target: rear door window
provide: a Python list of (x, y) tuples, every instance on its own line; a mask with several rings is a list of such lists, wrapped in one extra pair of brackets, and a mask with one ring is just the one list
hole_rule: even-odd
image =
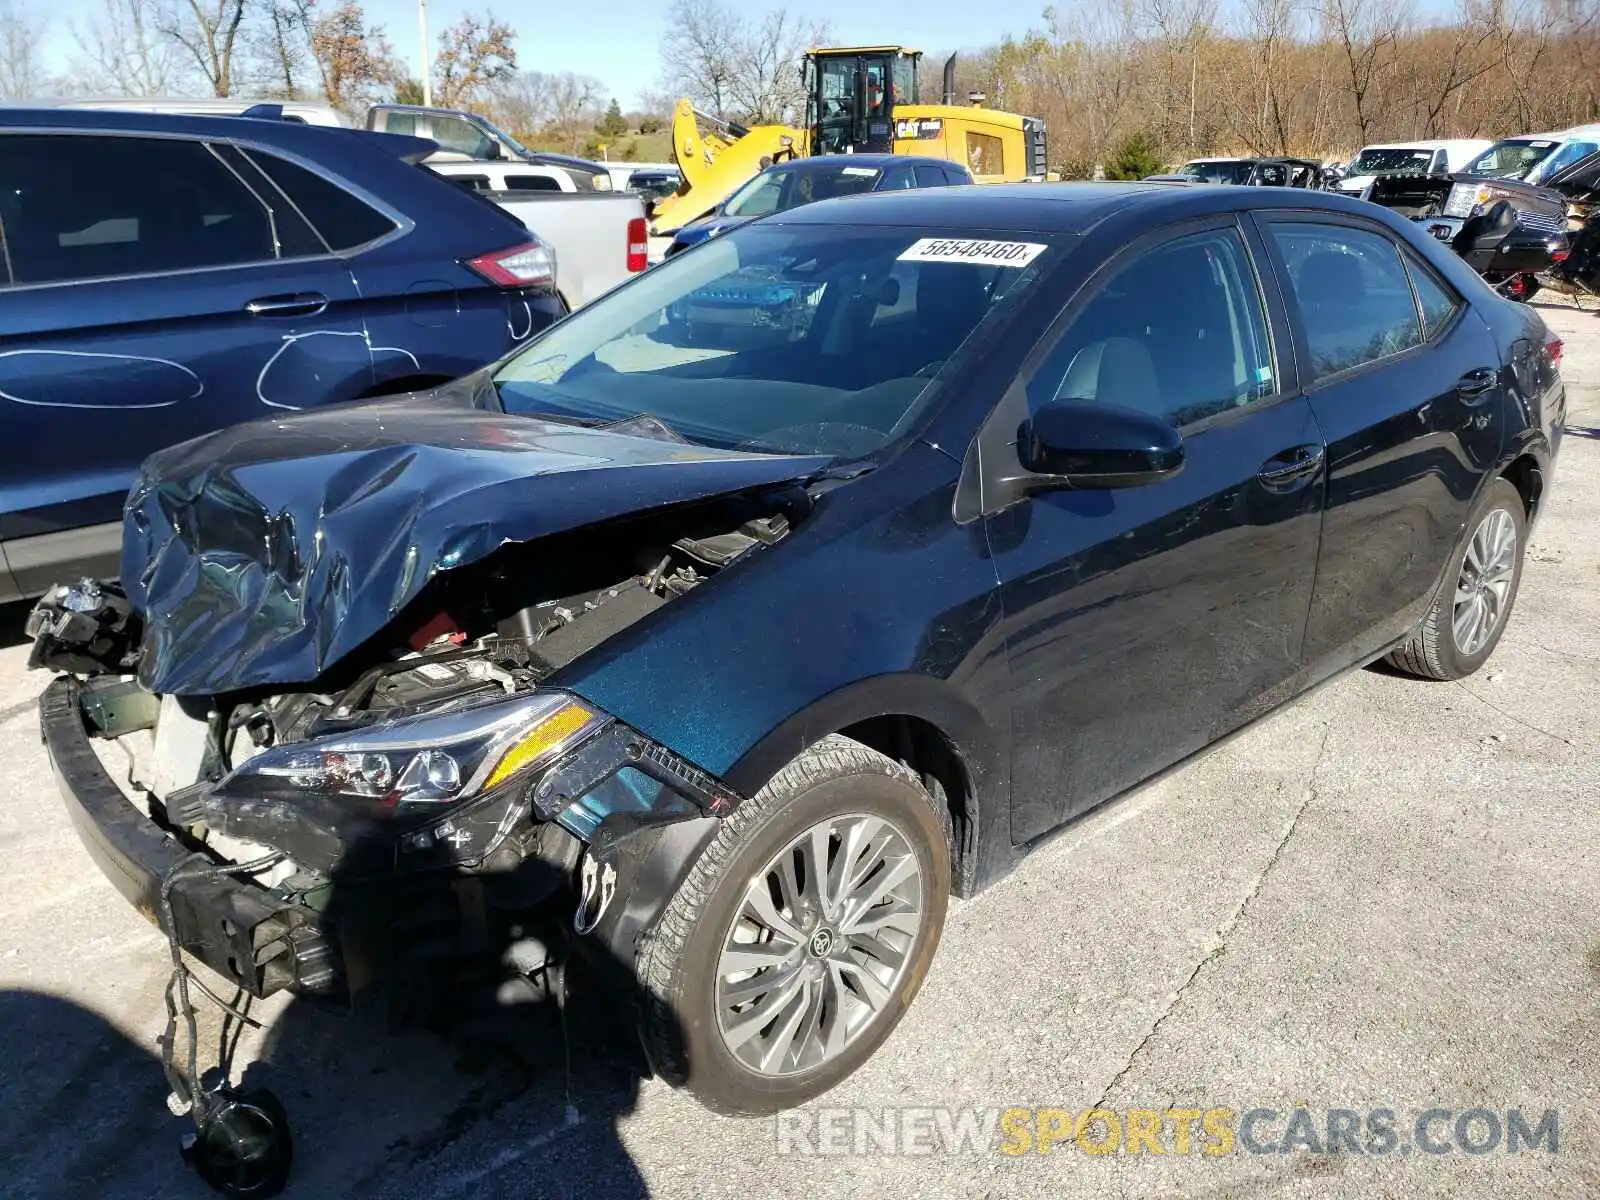
[(914, 167), (914, 177), (918, 188), (945, 186), (947, 182), (946, 172), (941, 168), (930, 164), (919, 164)]
[(385, 236), (397, 227), (392, 219), (332, 181), (306, 168), (273, 154), (252, 148), (249, 156), (315, 228), (334, 251), (348, 250)]
[(1422, 343), (1422, 330), (1410, 283), (1396, 243), (1378, 232), (1343, 225), (1273, 220), (1267, 223), (1272, 239), (1282, 257), (1308, 345), (1313, 379), (1320, 379), (1398, 354)]
[[(242, 264), (277, 258), (268, 212), (242, 180), (201, 142), (174, 138), (19, 134), (0, 137), (0, 177), (9, 182), (0, 192), (0, 224), (4, 224), (14, 284), (31, 284)], [(116, 186), (94, 186), (84, 174), (92, 161), (94, 178), (124, 181)]]

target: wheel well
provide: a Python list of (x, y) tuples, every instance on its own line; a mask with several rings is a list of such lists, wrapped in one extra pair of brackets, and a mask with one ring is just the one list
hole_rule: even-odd
[(377, 384), (360, 394), (359, 399), (367, 399), (418, 391), (429, 389), (450, 382), (451, 376), (432, 374), (414, 374), (393, 379)]
[(1504, 477), (1517, 489), (1523, 500), (1527, 517), (1531, 521), (1542, 498), (1543, 486), (1543, 477), (1537, 462), (1531, 455), (1525, 455), (1513, 461), (1503, 473)]
[(935, 725), (921, 718), (899, 715), (872, 717), (837, 732), (909, 767), (920, 776), (932, 795), (945, 806), (949, 819), (947, 831), (951, 843), (953, 891), (959, 896), (971, 896), (975, 877), (978, 815), (968, 770), (958, 751)]

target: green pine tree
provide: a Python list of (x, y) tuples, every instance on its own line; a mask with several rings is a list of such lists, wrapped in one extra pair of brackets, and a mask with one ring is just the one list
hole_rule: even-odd
[(1151, 140), (1142, 132), (1136, 132), (1123, 139), (1112, 152), (1105, 164), (1105, 177), (1109, 180), (1139, 180), (1149, 175), (1161, 173), (1166, 166)]

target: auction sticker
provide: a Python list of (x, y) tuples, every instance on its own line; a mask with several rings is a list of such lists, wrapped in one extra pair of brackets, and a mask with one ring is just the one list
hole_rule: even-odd
[(941, 238), (924, 238), (915, 242), (897, 257), (901, 261), (934, 262), (969, 262), (983, 265), (1024, 268), (1048, 247), (1044, 244), (1035, 243)]

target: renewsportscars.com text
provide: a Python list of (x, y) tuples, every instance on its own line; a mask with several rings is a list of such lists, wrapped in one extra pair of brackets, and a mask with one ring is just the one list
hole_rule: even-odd
[(1559, 1111), (1543, 1110), (1432, 1107), (1423, 1109), (1278, 1108), (1068, 1108), (1014, 1106), (1005, 1108), (818, 1108), (789, 1110), (774, 1117), (777, 1153), (804, 1156), (852, 1156), (962, 1154), (1042, 1155), (1059, 1153), (1193, 1156), (1212, 1159), (1230, 1155), (1351, 1154), (1375, 1157), (1555, 1153), (1560, 1151)]

